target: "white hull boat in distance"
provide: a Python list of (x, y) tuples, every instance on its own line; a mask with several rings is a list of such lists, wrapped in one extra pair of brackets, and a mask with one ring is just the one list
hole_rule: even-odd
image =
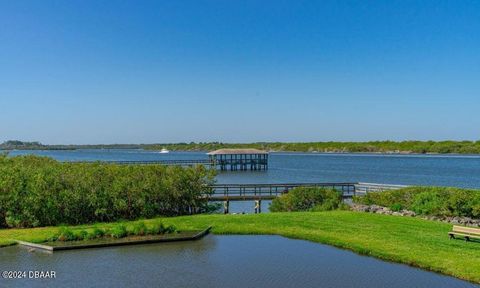
[(170, 151), (164, 148), (162, 148), (159, 153), (166, 154), (164, 153), (169, 153)]

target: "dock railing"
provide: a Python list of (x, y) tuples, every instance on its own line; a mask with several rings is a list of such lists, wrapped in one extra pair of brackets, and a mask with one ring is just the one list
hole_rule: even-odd
[(358, 194), (366, 194), (370, 192), (379, 192), (389, 190), (394, 190), (404, 188), (409, 186), (407, 185), (400, 185), (388, 184), (370, 183), (360, 182), (354, 184), (355, 188), (355, 193)]
[(266, 183), (262, 184), (219, 184), (211, 185), (213, 192), (209, 197), (210, 200), (223, 200), (230, 199), (234, 200), (263, 199), (272, 199), (288, 192), (292, 189), (298, 187), (319, 187), (332, 188), (341, 191), (344, 197), (352, 197), (355, 193), (355, 188), (354, 183), (293, 183), (271, 184)]
[(200, 159), (196, 160), (148, 160), (142, 161), (134, 160), (136, 161), (124, 160), (81, 160), (67, 161), (73, 163), (97, 163), (108, 164), (131, 165), (172, 165), (183, 166), (206, 165), (214, 165), (216, 164), (207, 159)]
[(408, 187), (404, 185), (380, 184), (374, 183), (333, 182), (329, 183), (282, 183), (270, 184), (266, 183), (232, 184), (216, 184), (208, 186), (212, 189), (212, 194), (208, 195), (209, 200), (214, 201), (239, 200), (272, 199), (287, 193), (292, 189), (298, 187), (322, 187), (335, 189), (342, 193), (342, 197), (347, 199), (357, 195), (363, 195), (370, 192), (377, 192)]

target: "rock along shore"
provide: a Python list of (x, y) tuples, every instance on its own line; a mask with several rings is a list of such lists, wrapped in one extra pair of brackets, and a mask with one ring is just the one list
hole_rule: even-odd
[(351, 207), (351, 211), (366, 212), (380, 214), (399, 216), (412, 217), (419, 217), (428, 220), (439, 221), (456, 225), (461, 225), (475, 227), (480, 227), (480, 219), (474, 219), (467, 217), (462, 217), (456, 216), (452, 217), (442, 216), (432, 216), (418, 215), (413, 211), (403, 209), (398, 211), (394, 211), (387, 207), (376, 205), (369, 205), (357, 204), (353, 203)]

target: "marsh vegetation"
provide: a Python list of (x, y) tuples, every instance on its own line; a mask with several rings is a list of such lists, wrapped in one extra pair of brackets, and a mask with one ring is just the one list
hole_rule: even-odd
[(7, 155), (0, 155), (0, 227), (34, 227), (67, 224), (78, 224), (147, 218), (158, 216), (174, 216), (199, 213), (210, 209), (206, 198), (202, 196), (212, 193), (208, 185), (214, 181), (213, 171), (200, 166), (185, 168), (174, 166), (150, 165), (122, 165), (95, 163), (71, 163), (59, 162), (50, 158), (30, 155), (26, 156), (7, 157)]
[(403, 189), (386, 191), (379, 193), (369, 193), (364, 196), (354, 197), (354, 202), (367, 205), (377, 205), (387, 207), (394, 211), (398, 211), (404, 209), (413, 211), (419, 215), (424, 215), (446, 217), (458, 216), (463, 217), (480, 218), (480, 190), (455, 188), (451, 187), (408, 187)]

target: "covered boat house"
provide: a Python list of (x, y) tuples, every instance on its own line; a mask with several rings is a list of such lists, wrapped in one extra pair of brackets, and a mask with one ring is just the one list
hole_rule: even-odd
[(217, 166), (223, 171), (229, 170), (233, 171), (242, 170), (242, 171), (249, 170), (268, 170), (268, 152), (262, 150), (254, 149), (221, 149), (206, 153), (209, 157), (212, 165)]

